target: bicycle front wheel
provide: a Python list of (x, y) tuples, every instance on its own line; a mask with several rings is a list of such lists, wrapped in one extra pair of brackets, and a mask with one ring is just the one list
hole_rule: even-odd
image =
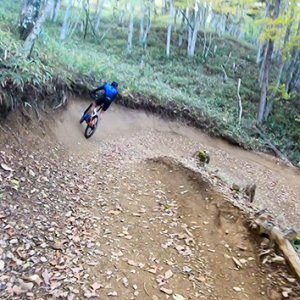
[(84, 137), (85, 135), (86, 139), (90, 138), (95, 132), (97, 128), (99, 120), (98, 116), (94, 116), (91, 122), (93, 124), (91, 125), (88, 124), (85, 130)]

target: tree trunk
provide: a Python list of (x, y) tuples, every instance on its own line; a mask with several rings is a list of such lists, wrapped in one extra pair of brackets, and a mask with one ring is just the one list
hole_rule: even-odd
[(52, 16), (52, 21), (55, 22), (57, 21), (60, 9), (61, 4), (61, 0), (56, 0), (56, 4), (54, 9), (53, 18)]
[(145, 5), (143, 0), (142, 0), (141, 5), (141, 13), (140, 28), (140, 43), (143, 43), (144, 33), (144, 27), (145, 11)]
[(280, 85), (283, 71), (284, 66), (284, 62), (281, 62), (281, 64), (278, 73), (277, 77), (276, 86), (274, 91), (271, 95), (269, 100), (268, 100), (265, 112), (264, 120), (265, 122), (268, 118), (272, 110), (274, 101), (277, 93), (277, 91)]
[(143, 37), (142, 41), (143, 49), (146, 49), (147, 47), (148, 34), (149, 34), (151, 26), (151, 6), (149, 6), (148, 9), (147, 17), (146, 21), (147, 19), (146, 30), (145, 29)]
[[(268, 118), (272, 110), (274, 101), (279, 87), (282, 82), (282, 76), (285, 64), (285, 62), (283, 60), (282, 54), (280, 54), (280, 66), (278, 72), (276, 83), (276, 86), (273, 93), (271, 95), (269, 100), (268, 101), (266, 108), (264, 119), (266, 121)], [(293, 22), (294, 16), (294, 7), (292, 7), (291, 12), (290, 18), (290, 22), (287, 27), (283, 43), (282, 49), (283, 49), (287, 46), (286, 45), (290, 38), (291, 30)]]
[(26, 0), (22, 8), (21, 14), (19, 22), (19, 30), (20, 38), (25, 41), (28, 36), (32, 30), (36, 21), (37, 21), (41, 5), (42, 0)]
[(130, 5), (130, 19), (128, 27), (128, 36), (127, 49), (127, 53), (130, 57), (132, 53), (132, 42), (134, 26), (133, 27), (134, 13), (134, 7), (132, 3)]
[[(259, 43), (259, 46), (257, 52), (256, 58), (256, 62), (259, 66), (262, 63), (265, 51), (266, 44), (263, 44)], [(271, 5), (269, 1), (267, 1), (266, 5), (265, 18), (269, 18), (270, 16)], [(265, 26), (261, 26), (259, 32), (259, 37), (263, 31), (264, 27)]]
[[(192, 36), (193, 30), (192, 26), (189, 26), (188, 31), (188, 42), (187, 49), (187, 53), (189, 53), (191, 45)], [(189, 18), (189, 14), (188, 16), (189, 11), (187, 9), (187, 18)]]
[[(272, 61), (272, 55), (274, 47), (274, 41), (271, 39), (269, 39), (266, 47), (263, 65), (262, 83), (261, 88), (261, 96), (258, 115), (258, 119), (257, 120), (258, 124), (262, 124), (264, 120), (265, 110), (266, 106), (267, 96), (269, 81), (269, 73)], [(275, 5), (273, 16), (273, 20), (277, 19), (279, 14), (280, 4), (281, 0), (276, 0)]]
[(41, 31), (43, 23), (44, 23), (46, 19), (49, 14), (53, 0), (47, 0), (35, 24), (31, 31), (24, 42), (23, 47), (23, 54), (27, 59), (30, 55), (33, 49), (36, 40)]
[[(296, 68), (297, 62), (299, 59), (300, 54), (299, 51), (300, 50), (297, 50), (295, 46), (293, 50), (292, 49), (291, 59), (288, 67), (286, 73), (286, 78), (287, 76), (286, 83), (286, 88), (288, 92), (288, 93), (292, 90), (291, 87), (291, 83), (295, 73), (296, 72)], [(296, 34), (297, 37), (300, 37), (300, 23), (299, 21), (298, 28)]]
[(68, 26), (68, 22), (71, 9), (73, 0), (68, 0), (68, 2), (65, 14), (63, 23), (60, 36), (60, 39), (63, 40), (67, 37), (66, 36)]
[[(287, 92), (290, 94), (296, 87), (298, 80), (299, 82), (300, 72), (300, 67), (299, 58), (295, 61), (297, 61), (299, 62), (295, 64), (293, 71), (287, 85)], [(299, 57), (299, 52), (298, 55)]]
[(194, 28), (192, 32), (191, 40), (189, 49), (188, 50), (188, 55), (189, 57), (193, 57), (195, 53), (196, 42), (197, 40), (198, 31), (200, 24), (200, 16), (199, 11), (195, 11), (195, 17)]
[(102, 14), (103, 8), (105, 1), (106, 0), (101, 0), (101, 2), (98, 6), (98, 8), (96, 12), (95, 28), (95, 31), (98, 32), (100, 26), (100, 22)]
[(89, 0), (86, 0), (86, 2), (84, 6), (84, 9), (86, 14), (85, 27), (83, 39), (85, 39), (87, 35), (88, 30), (89, 18), (90, 9), (89, 6)]
[[(185, 23), (185, 19), (183, 15), (182, 14), (181, 24), (179, 34), (178, 46), (181, 47), (183, 42), (184, 28)], [(186, 13), (188, 9), (189, 8), (186, 8)]]
[(122, 27), (124, 23), (124, 17), (125, 13), (124, 9), (121, 9), (118, 19), (118, 26), (121, 26)]
[(166, 52), (166, 56), (169, 57), (170, 55), (170, 47), (171, 41), (172, 25), (173, 17), (174, 13), (173, 0), (170, 0), (169, 17), (169, 22), (167, 34), (167, 39)]

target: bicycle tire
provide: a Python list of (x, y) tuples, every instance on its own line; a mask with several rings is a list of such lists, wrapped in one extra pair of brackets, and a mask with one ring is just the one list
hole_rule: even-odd
[(85, 130), (84, 135), (86, 139), (90, 138), (95, 132), (98, 126), (99, 119), (98, 116), (94, 116), (92, 120), (92, 121), (96, 119), (96, 121), (94, 127), (92, 127), (88, 125), (87, 126)]

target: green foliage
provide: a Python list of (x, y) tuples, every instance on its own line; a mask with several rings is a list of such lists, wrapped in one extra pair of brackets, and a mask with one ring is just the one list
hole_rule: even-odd
[(276, 96), (275, 100), (282, 100), (287, 101), (291, 100), (291, 94), (288, 94), (285, 84), (282, 84), (277, 87), (273, 85), (271, 85), (269, 86), (269, 90), (270, 94), (276, 93)]

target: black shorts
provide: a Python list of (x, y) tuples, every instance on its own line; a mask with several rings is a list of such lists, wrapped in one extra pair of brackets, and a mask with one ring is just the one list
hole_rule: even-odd
[(98, 95), (100, 96), (96, 95), (99, 97), (96, 97), (95, 101), (97, 106), (103, 105), (102, 106), (103, 111), (106, 111), (109, 107), (111, 105), (112, 101), (103, 95)]

